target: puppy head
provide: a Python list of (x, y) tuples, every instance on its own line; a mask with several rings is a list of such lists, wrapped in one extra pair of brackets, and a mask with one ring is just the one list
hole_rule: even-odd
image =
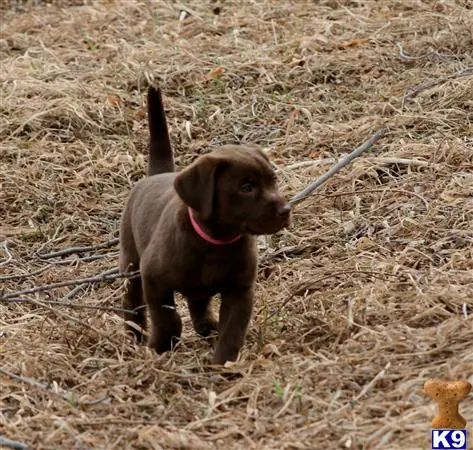
[(197, 212), (203, 220), (209, 220), (247, 234), (269, 234), (274, 233), (289, 225), (290, 219), (290, 205), (281, 196), (278, 191), (275, 173), (266, 155), (256, 147), (247, 146), (227, 145), (209, 154), (202, 156), (187, 168), (178, 174), (175, 180), (174, 186), (182, 201)]

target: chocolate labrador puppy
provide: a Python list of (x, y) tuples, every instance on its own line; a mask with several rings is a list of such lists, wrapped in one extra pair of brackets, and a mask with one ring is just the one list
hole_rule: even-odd
[[(243, 343), (252, 311), (257, 263), (256, 235), (275, 233), (288, 225), (290, 220), (290, 205), (279, 195), (274, 170), (265, 154), (255, 146), (227, 145), (200, 157), (184, 170), (174, 174), (174, 163), (160, 91), (151, 87), (148, 91), (148, 116), (150, 135), (149, 176), (139, 181), (132, 190), (122, 217), (120, 232), (120, 267), (122, 271), (140, 270), (140, 277), (128, 280), (123, 308), (136, 310), (136, 314), (125, 314), (129, 329), (141, 340), (142, 334), (139, 328), (145, 329), (145, 312), (141, 306), (146, 304), (149, 309), (152, 327), (149, 345), (159, 353), (170, 350), (180, 338), (182, 327), (181, 320), (175, 308), (174, 293), (179, 292), (186, 298), (194, 328), (201, 335), (206, 336), (218, 330), (219, 338), (213, 360), (214, 365), (236, 360)], [(210, 309), (211, 297), (221, 293), (221, 304), (218, 323)]]

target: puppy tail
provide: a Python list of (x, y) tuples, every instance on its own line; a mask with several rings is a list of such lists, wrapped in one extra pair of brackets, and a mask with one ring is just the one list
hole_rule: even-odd
[(152, 175), (169, 172), (174, 172), (174, 165), (173, 154), (170, 142), (164, 108), (160, 88), (148, 87), (148, 121), (150, 137), (149, 146), (149, 152), (148, 175)]

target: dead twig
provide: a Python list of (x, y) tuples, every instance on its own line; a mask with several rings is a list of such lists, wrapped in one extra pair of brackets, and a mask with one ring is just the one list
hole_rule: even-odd
[[(345, 196), (356, 195), (368, 193), (386, 193), (386, 189), (362, 189), (364, 190), (359, 190), (348, 192), (342, 192), (330, 194), (321, 194), (321, 197), (328, 198), (333, 198)], [(423, 197), (415, 192), (401, 189), (390, 189), (389, 192), (392, 193), (398, 193), (413, 196), (417, 198), (423, 202), (427, 212), (429, 209), (429, 204), (427, 200)]]
[(89, 285), (87, 284), (80, 284), (69, 291), (69, 293), (64, 296), (64, 299), (70, 299), (72, 298), (80, 292), (84, 290)]
[(353, 404), (360, 400), (367, 392), (373, 388), (377, 382), (379, 380), (383, 378), (390, 367), (392, 362), (388, 362), (381, 371), (376, 374), (371, 381), (366, 384), (358, 395), (353, 399), (349, 402), (342, 406), (342, 407), (335, 411), (335, 414), (338, 414), (345, 409), (349, 407), (353, 406)]
[(266, 254), (260, 259), (260, 265), (271, 261), (279, 257), (288, 257), (301, 255), (303, 253), (307, 250), (316, 248), (316, 246), (311, 244), (306, 244), (308, 245), (303, 245), (287, 246)]
[[(82, 283), (84, 284), (80, 284), (74, 288), (63, 298), (64, 300), (73, 298), (74, 296), (90, 284), (88, 283)], [(117, 273), (117, 269), (115, 268), (103, 272), (98, 275), (99, 276), (106, 276), (108, 275)]]
[(120, 313), (137, 314), (137, 311), (133, 310), (126, 309), (114, 307), (110, 307), (90, 305), (85, 305), (72, 302), (65, 302), (58, 300), (40, 300), (40, 301), (33, 299), (21, 297), (15, 297), (13, 298), (7, 298), (9, 299), (0, 298), (0, 303), (27, 303), (36, 305), (42, 307), (45, 305), (55, 305), (65, 307), (80, 309), (87, 309), (105, 311), (115, 312)]
[(430, 54), (425, 55), (415, 56), (406, 55), (404, 51), (403, 47), (401, 43), (397, 42), (396, 44), (399, 50), (399, 57), (400, 55), (401, 59), (410, 60), (416, 60), (424, 58), (428, 56)]
[(38, 300), (38, 304), (43, 307), (49, 310), (53, 314), (69, 322), (75, 323), (84, 328), (91, 331), (107, 341), (113, 345), (117, 345), (117, 343), (110, 334), (87, 323), (81, 320), (74, 316), (61, 311), (60, 312), (58, 308), (54, 308), (47, 304), (42, 304), (42, 302)]
[(343, 168), (369, 148), (377, 141), (385, 135), (387, 129), (383, 128), (375, 133), (372, 137), (340, 161), (328, 171), (305, 189), (288, 201), (292, 205), (306, 198), (310, 195), (326, 181), (337, 173)]
[(396, 44), (399, 50), (399, 55), (401, 59), (413, 61), (414, 60), (418, 60), (430, 57), (431, 56), (436, 56), (440, 58), (446, 58), (454, 56), (452, 55), (442, 54), (437, 51), (431, 51), (426, 53), (422, 55), (415, 56), (407, 55), (405, 52), (403, 47), (401, 43), (397, 42)]
[(44, 254), (36, 253), (36, 255), (41, 259), (48, 259), (65, 256), (72, 254), (79, 253), (84, 253), (95, 250), (111, 247), (119, 243), (119, 238), (115, 238), (100, 244), (80, 247), (73, 247), (67, 248), (54, 252)]
[(292, 299), (294, 297), (314, 288), (320, 282), (330, 278), (342, 275), (351, 274), (358, 274), (363, 275), (370, 276), (374, 278), (384, 279), (387, 277), (391, 277), (398, 278), (397, 275), (371, 271), (366, 271), (353, 270), (349, 271), (344, 271), (334, 272), (326, 275), (314, 281), (304, 282), (299, 285), (281, 304), (276, 310), (268, 316), (268, 319), (278, 315)]
[(48, 266), (42, 267), (34, 271), (23, 274), (15, 274), (3, 276), (0, 277), (0, 281), (6, 281), (19, 279), (23, 278), (27, 278), (32, 276), (37, 275), (48, 269), (52, 267), (51, 265), (46, 265)]
[[(416, 159), (407, 158), (389, 157), (367, 157), (362, 160), (373, 163), (384, 164), (392, 164), (413, 165), (421, 167), (429, 167), (440, 168), (441, 166), (437, 164), (433, 164), (427, 161)], [(335, 163), (340, 164), (344, 161), (344, 159), (327, 158), (323, 159), (319, 159), (313, 160), (303, 161), (286, 166), (284, 169), (287, 170), (310, 167), (320, 165), (327, 165)]]
[(473, 67), (467, 67), (464, 69), (460, 70), (453, 74), (447, 77), (441, 78), (441, 79), (429, 82), (426, 82), (410, 88), (406, 90), (406, 92), (403, 98), (403, 103), (407, 99), (411, 99), (416, 97), (420, 93), (426, 90), (440, 85), (446, 82), (454, 79), (473, 75)]
[(8, 243), (9, 242), (5, 241), (1, 244), (1, 247), (4, 251), (7, 256), (6, 260), (0, 261), (0, 267), (6, 266), (12, 259), (12, 255), (9, 250), (8, 247)]
[(299, 283), (299, 286), (292, 292), (291, 297), (294, 297), (314, 288), (318, 283), (332, 277), (337, 276), (351, 274), (356, 274), (365, 275), (384, 280), (388, 277), (398, 278), (397, 275), (380, 272), (373, 271), (351, 270), (342, 271), (334, 272), (325, 276), (314, 281), (311, 281)]
[[(311, 167), (315, 165), (328, 165), (336, 163), (338, 160), (335, 158), (324, 158), (322, 159), (316, 159), (304, 161), (302, 161), (288, 165), (284, 167), (284, 170), (290, 170), (302, 168)], [(275, 172), (281, 171), (281, 168), (277, 168)]]
[(38, 286), (34, 288), (3, 294), (0, 298), (0, 300), (5, 300), (11, 298), (18, 297), (27, 294), (46, 291), (62, 287), (80, 285), (108, 281), (121, 278), (131, 278), (138, 275), (140, 271), (128, 272), (118, 272), (118, 269), (113, 269), (114, 271), (107, 274), (74, 280), (70, 280)]
[(73, 259), (63, 259), (55, 261), (54, 262), (55, 265), (63, 265), (79, 263), (95, 261), (100, 259), (111, 258), (115, 257), (119, 255), (119, 252), (113, 252), (94, 254), (90, 255), (79, 258)]
[(0, 367), (0, 373), (5, 375), (14, 380), (22, 382), (34, 387), (41, 389), (60, 397), (69, 403), (75, 405), (92, 406), (101, 403), (110, 399), (111, 398), (107, 396), (99, 399), (84, 402), (75, 400), (72, 392), (66, 391), (62, 394), (51, 389), (50, 385), (41, 382), (33, 378), (28, 377), (24, 377), (11, 372), (9, 370)]
[(28, 450), (32, 447), (30, 447), (26, 444), (22, 442), (11, 440), (3, 436), (0, 436), (0, 447), (7, 447), (16, 450)]
[(32, 378), (20, 376), (13, 373), (4, 368), (0, 368), (0, 372), (14, 380), (20, 381), (34, 387), (45, 389), (49, 390), (49, 387), (47, 385), (40, 382)]

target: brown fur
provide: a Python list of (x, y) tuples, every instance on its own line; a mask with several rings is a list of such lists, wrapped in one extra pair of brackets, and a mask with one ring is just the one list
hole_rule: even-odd
[[(207, 336), (213, 331), (220, 332), (213, 362), (219, 364), (235, 360), (243, 343), (252, 311), (257, 261), (255, 235), (275, 233), (289, 224), (290, 208), (278, 192), (274, 172), (266, 156), (257, 147), (228, 145), (198, 158), (193, 164), (176, 174), (168, 171), (173, 167), (172, 155), (159, 91), (150, 88), (148, 95), (148, 109), (150, 129), (150, 176), (138, 182), (131, 193), (123, 214), (120, 232), (121, 253), (120, 258), (120, 270), (140, 270), (140, 278), (129, 280), (123, 306), (128, 309), (138, 308), (138, 314), (126, 314), (126, 320), (145, 328), (145, 315), (142, 306), (146, 304), (149, 310), (152, 328), (149, 345), (159, 353), (170, 350), (180, 338), (182, 326), (181, 320), (174, 307), (174, 293), (179, 292), (186, 297), (194, 328), (200, 335)], [(204, 230), (215, 239), (227, 238), (242, 233), (241, 239), (232, 244), (216, 245), (206, 242), (194, 230), (189, 218), (188, 207), (192, 208), (195, 218)], [(210, 309), (211, 297), (219, 293), (222, 297), (218, 323)], [(128, 327), (141, 340), (143, 335), (133, 327)]]

